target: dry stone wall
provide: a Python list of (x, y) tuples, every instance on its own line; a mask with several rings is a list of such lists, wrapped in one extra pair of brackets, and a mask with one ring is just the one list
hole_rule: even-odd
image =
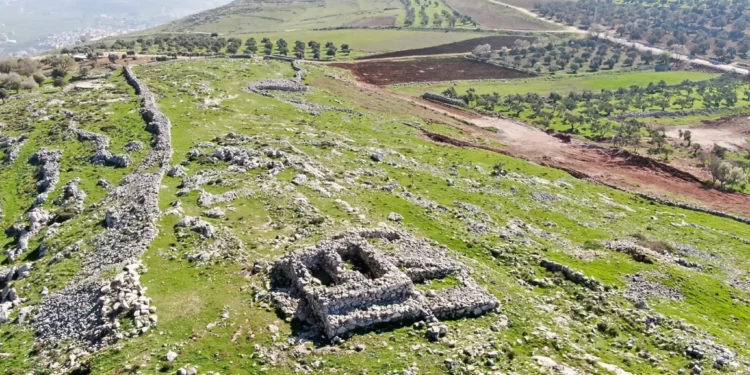
[(466, 103), (460, 100), (455, 99), (442, 95), (428, 92), (424, 94), (423, 93), (422, 98), (428, 100), (460, 107), (466, 107)]
[[(48, 348), (71, 340), (90, 350), (96, 350), (125, 337), (144, 333), (156, 324), (155, 311), (139, 282), (137, 258), (142, 255), (158, 234), (155, 222), (159, 215), (158, 197), (162, 179), (168, 168), (172, 153), (171, 142), (171, 122), (158, 108), (155, 96), (143, 82), (139, 80), (130, 67), (123, 68), (123, 75), (139, 96), (141, 103), (141, 114), (146, 122), (146, 130), (153, 134), (152, 147), (142, 163), (133, 173), (125, 177), (120, 185), (112, 189), (102, 204), (106, 209), (104, 222), (105, 230), (89, 240), (92, 250), (84, 259), (83, 268), (77, 277), (79, 281), (47, 297), (41, 305), (34, 323), (38, 340)], [(124, 272), (110, 281), (100, 280), (100, 272), (113, 266), (126, 264)], [(119, 322), (124, 318), (132, 319), (132, 330), (124, 332)]]

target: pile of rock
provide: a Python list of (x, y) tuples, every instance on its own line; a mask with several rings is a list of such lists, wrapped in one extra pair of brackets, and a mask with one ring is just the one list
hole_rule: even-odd
[(42, 148), (32, 156), (31, 160), (32, 164), (40, 166), (37, 175), (37, 180), (36, 187), (38, 194), (32, 206), (35, 207), (46, 202), (48, 195), (52, 192), (59, 181), (60, 167), (60, 163), (62, 159), (62, 151), (58, 150), (50, 150), (46, 148)]
[(130, 140), (123, 148), (123, 150), (128, 153), (135, 152), (142, 150), (144, 146), (142, 142), (138, 141)]
[[(385, 324), (398, 324), (418, 320), (451, 319), (468, 316), (475, 316), (498, 309), (499, 304), (495, 297), (476, 284), (463, 266), (449, 257), (445, 249), (433, 247), (425, 240), (416, 238), (405, 232), (382, 227), (373, 229), (356, 229), (343, 233), (300, 252), (286, 256), (276, 261), (271, 272), (273, 301), (281, 311), (314, 329), (320, 329), (329, 338), (350, 335), (354, 330), (368, 329)], [(454, 275), (460, 286), (422, 293), (413, 284), (441, 278)], [(397, 251), (388, 253), (381, 252), (372, 242), (380, 241)]]
[(666, 286), (657, 282), (648, 280), (641, 272), (627, 277), (627, 286), (622, 295), (627, 299), (645, 308), (648, 306), (643, 303), (649, 299), (664, 299), (676, 301), (682, 300), (684, 296), (680, 290)]
[(619, 239), (614, 241), (609, 241), (604, 244), (606, 248), (629, 255), (634, 261), (650, 264), (654, 263), (657, 259), (661, 257), (660, 255), (652, 250), (637, 244), (631, 240), (623, 239)]
[(362, 116), (362, 113), (356, 111), (348, 108), (335, 107), (322, 105), (318, 104), (310, 103), (303, 101), (294, 99), (287, 102), (290, 103), (302, 110), (316, 114), (323, 111), (332, 111), (350, 114)]
[[(83, 344), (89, 350), (95, 350), (129, 336), (135, 336), (146, 332), (157, 323), (156, 309), (151, 304), (151, 300), (145, 296), (145, 288), (140, 285), (138, 272), (139, 264), (130, 264), (109, 283), (89, 279), (64, 289), (46, 299), (40, 307), (34, 323), (38, 340), (47, 345), (54, 345), (70, 340)], [(128, 331), (122, 331), (120, 321), (124, 316), (132, 320), (133, 328)]]
[(677, 207), (698, 212), (708, 213), (715, 216), (727, 218), (740, 222), (747, 224), (750, 224), (750, 219), (737, 216), (726, 212), (710, 209), (711, 208), (702, 207), (691, 204), (674, 201), (657, 197), (649, 194), (637, 193), (639, 197), (662, 204), (670, 206)]
[(156, 96), (150, 90), (147, 85), (139, 80), (130, 66), (126, 66), (123, 71), (124, 76), (130, 85), (133, 86), (136, 92), (140, 96), (142, 105), (140, 112), (147, 125), (146, 129), (155, 135), (152, 150), (146, 157), (142, 166), (139, 167), (139, 171), (144, 171), (154, 166), (162, 168), (166, 168), (172, 155), (171, 140), (171, 123), (168, 117), (160, 111), (156, 102)]

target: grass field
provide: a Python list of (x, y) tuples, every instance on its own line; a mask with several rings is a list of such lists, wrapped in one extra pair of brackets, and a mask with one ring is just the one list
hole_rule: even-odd
[[(447, 32), (407, 30), (378, 30), (356, 29), (344, 29), (340, 30), (300, 31), (276, 32), (246, 32), (235, 34), (222, 34), (223, 37), (237, 37), (244, 41), (253, 36), (259, 43), (262, 38), (267, 37), (274, 41), (282, 37), (293, 46), (295, 40), (309, 41), (314, 40), (324, 44), (329, 41), (339, 46), (345, 43), (349, 44), (353, 50), (369, 53), (376, 53), (435, 46), (455, 42), (486, 36), (486, 34), (466, 31), (453, 31)], [(140, 37), (152, 37), (158, 35), (145, 31), (140, 33), (132, 34), (126, 37), (119, 37), (115, 39), (134, 40)]]
[(548, 95), (551, 91), (563, 94), (570, 92), (578, 92), (586, 90), (599, 91), (603, 89), (612, 90), (621, 87), (629, 87), (633, 85), (644, 86), (651, 82), (656, 83), (663, 79), (668, 85), (679, 83), (686, 79), (695, 81), (708, 79), (718, 76), (718, 74), (697, 72), (681, 72), (677, 71), (669, 72), (636, 71), (638, 72), (596, 73), (592, 74), (570, 75), (558, 74), (558, 76), (526, 79), (485, 82), (464, 82), (457, 84), (447, 84), (421, 85), (390, 87), (391, 90), (402, 92), (417, 96), (429, 91), (439, 93), (451, 87), (455, 87), (458, 92), (463, 93), (470, 87), (475, 88), (478, 94), (490, 94), (497, 92), (503, 95), (534, 93), (541, 95)]

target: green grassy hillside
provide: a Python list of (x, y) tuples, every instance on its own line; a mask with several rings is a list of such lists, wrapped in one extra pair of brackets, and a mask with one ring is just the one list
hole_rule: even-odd
[[(179, 369), (207, 374), (375, 373), (379, 374), (508, 373), (529, 374), (552, 370), (567, 373), (733, 373), (746, 371), (750, 321), (747, 253), (750, 227), (737, 221), (653, 203), (624, 192), (579, 180), (563, 172), (484, 150), (433, 143), (417, 128), (499, 148), (498, 144), (461, 132), (452, 118), (355, 86), (343, 71), (316, 64), (305, 64), (307, 92), (268, 91), (268, 96), (245, 90), (249, 82), (293, 77), (289, 62), (215, 59), (147, 65), (134, 70), (158, 97), (158, 105), (171, 121), (172, 159), (158, 193), (158, 235), (140, 258), (140, 283), (158, 318), (151, 329), (91, 352), (81, 352), (76, 341), (41, 342), (39, 307), (62, 290), (86, 282), (82, 266), (108, 250), (90, 243), (95, 234), (106, 231), (110, 194), (98, 181), (101, 177), (116, 186), (130, 173), (149, 173), (138, 169), (156, 137), (148, 133), (138, 114), (139, 101), (118, 70), (99, 91), (37, 92), (0, 105), (3, 138), (28, 134), (17, 159), (0, 170), (0, 200), (3, 228), (25, 224), (35, 194), (40, 167), (29, 160), (41, 147), (63, 150), (58, 184), (42, 207), (53, 212), (64, 184), (78, 176), (87, 195), (82, 212), (51, 230), (47, 224), (31, 240), (28, 255), (2, 266), (32, 265), (29, 275), (11, 282), (23, 302), (9, 310), (11, 319), (0, 327), (1, 373), (178, 373)], [(390, 326), (356, 335), (338, 346), (306, 332), (273, 309), (263, 263), (357, 227), (369, 228), (386, 225), (445, 246), (454, 259), (467, 266), (474, 279), (500, 301), (499, 311), (479, 317), (446, 321), (447, 335), (432, 343), (418, 326)], [(123, 153), (123, 145), (135, 139), (147, 147), (132, 154), (129, 168), (91, 165), (92, 145), (70, 137), (70, 124), (109, 136), (113, 153)], [(208, 237), (179, 223), (186, 217), (199, 217), (216, 233)], [(231, 147), (254, 156), (260, 164), (234, 162), (221, 156)], [(132, 332), (137, 318), (121, 314), (116, 332)], [(113, 265), (94, 275), (107, 282), (122, 271)], [(4, 249), (14, 249), (18, 242), (10, 230), (2, 241)], [(432, 288), (451, 286), (456, 280), (446, 279)], [(79, 239), (83, 243), (77, 251), (69, 250)]]

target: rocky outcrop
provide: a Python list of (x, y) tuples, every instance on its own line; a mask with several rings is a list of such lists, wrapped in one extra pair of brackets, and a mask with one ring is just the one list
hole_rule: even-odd
[(593, 278), (587, 277), (581, 272), (564, 265), (548, 260), (542, 260), (539, 265), (550, 272), (560, 272), (565, 278), (565, 279), (593, 290), (597, 290), (601, 287), (601, 283), (597, 280)]
[(71, 130), (76, 136), (78, 140), (82, 142), (86, 141), (94, 143), (95, 147), (95, 155), (91, 158), (91, 162), (96, 165), (103, 165), (119, 167), (128, 167), (131, 161), (129, 156), (125, 155), (115, 155), (108, 150), (110, 144), (110, 140), (107, 136), (97, 133), (75, 128)]
[(28, 139), (27, 135), (22, 135), (18, 137), (12, 137), (0, 138), (3, 142), (0, 142), (0, 150), (2, 150), (6, 153), (3, 161), (4, 164), (13, 164), (17, 159), (20, 153), (21, 148), (24, 146)]
[[(416, 238), (405, 232), (382, 227), (374, 229), (356, 229), (343, 233), (300, 252), (288, 255), (276, 261), (271, 272), (273, 301), (282, 312), (315, 329), (321, 329), (328, 338), (350, 335), (354, 330), (369, 329), (380, 324), (396, 324), (424, 319), (430, 321), (441, 318), (452, 319), (469, 316), (475, 316), (498, 309), (499, 304), (495, 297), (476, 284), (463, 266), (450, 258), (445, 250), (431, 246), (427, 241)], [(424, 292), (417, 290), (413, 284), (452, 276), (459, 283), (455, 287)], [(374, 244), (381, 241), (390, 248), (396, 247), (396, 252), (381, 252)]]
[(86, 196), (85, 192), (78, 187), (82, 179), (77, 178), (67, 183), (63, 188), (63, 193), (54, 203), (67, 210), (72, 210), (75, 214), (82, 212)]

